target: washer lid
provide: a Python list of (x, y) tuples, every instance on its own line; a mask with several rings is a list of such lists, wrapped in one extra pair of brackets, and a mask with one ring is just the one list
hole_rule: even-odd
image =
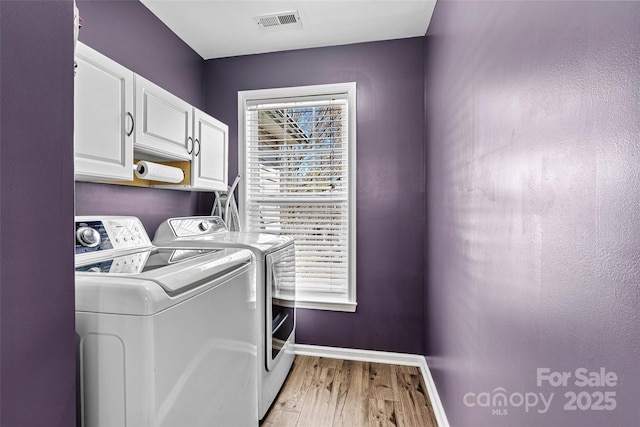
[[(230, 250), (224, 250), (212, 251), (214, 255), (198, 257), (194, 259), (139, 274), (141, 277), (153, 280), (161, 285), (170, 296), (174, 296), (200, 287), (206, 284), (221, 278), (243, 266), (248, 265), (252, 262), (252, 257), (250, 252), (245, 250), (232, 249)], [(175, 249), (178, 253), (189, 249)]]
[(102, 273), (105, 274), (138, 274), (142, 273), (192, 259), (197, 257), (216, 252), (216, 250), (210, 249), (173, 249), (154, 248), (136, 251), (123, 253), (114, 252), (109, 254), (110, 258), (104, 256), (98, 259), (80, 261), (76, 267), (76, 272)]
[[(227, 279), (228, 275), (252, 262), (252, 253), (246, 250), (207, 250), (179, 249), (161, 250), (138, 252), (99, 261), (78, 265), (76, 269), (76, 311), (84, 311), (106, 313), (146, 315), (152, 314), (221, 284)], [(186, 259), (175, 260), (189, 253), (199, 253)], [(125, 270), (121, 269), (125, 260), (132, 261), (133, 265), (128, 262)]]

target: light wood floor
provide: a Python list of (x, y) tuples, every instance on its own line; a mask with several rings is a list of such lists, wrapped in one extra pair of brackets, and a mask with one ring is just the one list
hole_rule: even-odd
[(264, 427), (437, 427), (435, 416), (419, 368), (375, 363), (302, 356), (296, 356), (292, 370), (279, 395), (260, 425)]

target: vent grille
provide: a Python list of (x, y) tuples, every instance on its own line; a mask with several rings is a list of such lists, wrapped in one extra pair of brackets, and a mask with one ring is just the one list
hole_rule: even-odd
[(297, 28), (302, 26), (302, 23), (298, 11), (292, 11), (288, 12), (285, 12), (270, 14), (256, 16), (255, 19), (259, 26), (264, 29), (272, 29), (280, 27), (293, 28)]
[(297, 17), (293, 14), (288, 14), (286, 15), (282, 15), (278, 16), (278, 19), (281, 25), (294, 24), (298, 22)]

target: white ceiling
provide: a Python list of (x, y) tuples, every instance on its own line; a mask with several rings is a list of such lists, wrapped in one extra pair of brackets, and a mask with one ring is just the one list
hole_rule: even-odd
[[(140, 1), (203, 58), (208, 59), (288, 50), (423, 36), (426, 32), (435, 6), (435, 0), (304, 0), (300, 1), (252, 0), (142, 0)], [(302, 28), (289, 28), (285, 25), (274, 29), (261, 29), (253, 17), (263, 14), (295, 11), (299, 11)]]

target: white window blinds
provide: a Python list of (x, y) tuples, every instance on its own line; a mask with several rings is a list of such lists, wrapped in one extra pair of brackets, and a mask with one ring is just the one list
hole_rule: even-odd
[(356, 163), (350, 157), (354, 151), (350, 149), (350, 124), (349, 97), (347, 93), (334, 93), (326, 95), (279, 99), (248, 100), (245, 105), (245, 134), (244, 161), (245, 193), (243, 197), (245, 226), (248, 231), (277, 233), (293, 236), (296, 242), (296, 291), (301, 301), (332, 302), (348, 302), (355, 296), (352, 287), (354, 245), (351, 220), (353, 188), (351, 165)]

